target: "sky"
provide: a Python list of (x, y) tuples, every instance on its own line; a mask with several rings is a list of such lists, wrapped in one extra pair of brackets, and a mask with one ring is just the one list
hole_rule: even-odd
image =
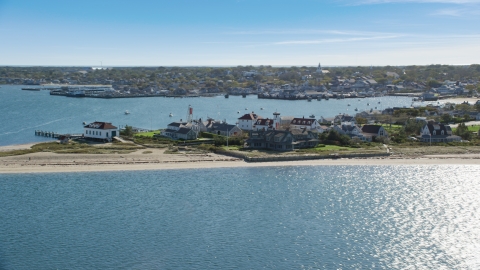
[(232, 66), (245, 65), (300, 66), (348, 66), (421, 65), (438, 64), (467, 65), (480, 63), (480, 0), (169, 0), (41, 0), (0, 0), (0, 65), (83, 66)]

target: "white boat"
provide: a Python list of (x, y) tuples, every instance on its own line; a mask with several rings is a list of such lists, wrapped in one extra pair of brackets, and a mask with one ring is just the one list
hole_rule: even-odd
[(169, 117), (173, 117), (173, 114), (171, 113), (170, 112)]
[(131, 114), (130, 113), (127, 109), (125, 112), (125, 115)]

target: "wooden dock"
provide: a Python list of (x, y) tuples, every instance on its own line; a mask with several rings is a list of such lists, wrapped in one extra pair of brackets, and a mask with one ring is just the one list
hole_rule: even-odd
[(50, 131), (35, 130), (35, 136), (39, 136), (52, 138), (57, 139), (63, 136), (65, 136), (69, 138), (78, 138), (83, 137), (83, 134), (61, 134), (56, 132)]

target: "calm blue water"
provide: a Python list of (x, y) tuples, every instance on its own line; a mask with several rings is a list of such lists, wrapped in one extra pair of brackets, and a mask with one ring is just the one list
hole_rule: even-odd
[(26, 174), (0, 175), (0, 269), (480, 269), (480, 183), (478, 179), (480, 166), (317, 166), (176, 170), (131, 172)]
[[(321, 101), (295, 101), (258, 99), (253, 95), (246, 98), (239, 96), (230, 96), (229, 100), (221, 96), (210, 98), (147, 98), (113, 99), (71, 98), (57, 96), (50, 96), (48, 91), (21, 91), (22, 86), (14, 86), (2, 85), (0, 89), (0, 145), (18, 144), (42, 141), (49, 139), (34, 136), (34, 130), (52, 131), (62, 133), (79, 133), (83, 132), (82, 122), (104, 121), (111, 122), (117, 126), (129, 125), (142, 128), (153, 129), (166, 128), (168, 123), (182, 119), (186, 119), (188, 105), (192, 105), (194, 109), (194, 118), (202, 118), (211, 117), (217, 119), (226, 120), (230, 123), (235, 123), (239, 117), (245, 113), (253, 111), (264, 117), (273, 117), (273, 113), (277, 111), (286, 116), (307, 117), (313, 113), (317, 118), (334, 116), (340, 113), (354, 114), (357, 107), (359, 111), (376, 107), (380, 109), (396, 106), (410, 106), (412, 98), (402, 97), (390, 97), (359, 99), (352, 99)], [(124, 115), (125, 110), (129, 110), (132, 114)], [(172, 118), (168, 117), (169, 113), (174, 114)]]

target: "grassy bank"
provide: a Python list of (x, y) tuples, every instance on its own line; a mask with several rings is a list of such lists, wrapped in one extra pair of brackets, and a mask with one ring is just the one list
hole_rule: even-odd
[(32, 146), (31, 149), (19, 150), (0, 152), (0, 157), (19, 155), (30, 154), (28, 153), (47, 152), (67, 154), (97, 154), (130, 153), (135, 151), (139, 149), (143, 149), (144, 147), (132, 144), (117, 143), (111, 144), (97, 144), (78, 142), (71, 142), (67, 144), (61, 144), (57, 142), (48, 142), (44, 143), (40, 143)]

